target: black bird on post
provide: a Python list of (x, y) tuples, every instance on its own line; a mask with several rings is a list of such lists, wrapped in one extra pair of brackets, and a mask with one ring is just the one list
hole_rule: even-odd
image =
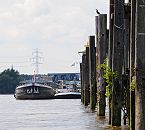
[(101, 13), (97, 10), (99, 9), (96, 9), (96, 13), (99, 14)]

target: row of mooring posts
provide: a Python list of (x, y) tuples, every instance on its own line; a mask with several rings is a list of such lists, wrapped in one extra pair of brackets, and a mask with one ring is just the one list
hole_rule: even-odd
[(96, 37), (94, 36), (89, 36), (89, 42), (88, 40), (86, 47), (85, 45), (85, 50), (82, 55), (82, 63), (80, 64), (81, 80), (82, 81), (81, 84), (82, 85), (81, 90), (82, 90), (81, 93), (82, 95), (81, 100), (84, 104), (86, 106), (90, 105), (90, 109), (93, 110), (96, 108), (96, 104), (98, 107), (98, 115), (101, 116), (105, 116), (106, 99), (105, 98), (105, 81), (103, 78), (103, 71), (99, 69), (97, 69), (97, 66), (99, 66), (104, 63), (104, 61), (107, 55), (108, 46), (107, 43), (107, 15), (105, 14), (101, 14), (98, 16), (96, 16)]
[(95, 40), (95, 36), (90, 36), (89, 38), (89, 42), (87, 43), (85, 52), (83, 52), (82, 59), (82, 63), (80, 64), (81, 79), (82, 83), (81, 81), (82, 88), (81, 86), (81, 96), (82, 94), (81, 101), (85, 104), (83, 105), (88, 106), (90, 103), (90, 107), (92, 110), (95, 109), (96, 105), (96, 99), (97, 101), (96, 96), (97, 98), (96, 94), (97, 90), (96, 92), (96, 53)]
[(107, 30), (107, 14), (100, 14), (95, 17), (95, 27), (96, 31), (94, 36), (89, 36), (89, 39), (82, 56), (82, 63), (80, 64), (81, 82), (81, 100), (85, 106), (89, 106), (91, 110), (97, 109), (97, 116), (105, 116), (106, 103), (108, 105), (109, 113), (108, 124), (112, 126), (122, 126), (121, 122), (125, 123), (122, 125), (128, 125), (131, 130), (145, 130), (145, 122), (144, 124), (145, 116), (145, 52), (144, 54), (145, 46), (145, 0), (130, 0), (126, 4), (124, 0), (110, 0), (110, 4), (109, 6), (110, 10), (109, 15), (109, 30)]

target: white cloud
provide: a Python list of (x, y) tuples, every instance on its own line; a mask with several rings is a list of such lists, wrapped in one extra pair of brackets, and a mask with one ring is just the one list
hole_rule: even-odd
[(19, 13), (17, 10), (16, 13), (17, 15), (21, 16), (23, 13), (23, 16), (32, 17), (40, 17), (42, 15), (47, 15), (49, 12), (49, 7), (48, 3), (49, 5), (48, 1), (44, 0), (36, 0), (38, 1), (34, 0), (26, 0), (22, 3), (19, 3), (15, 4), (14, 8), (15, 7), (18, 11), (19, 9)]

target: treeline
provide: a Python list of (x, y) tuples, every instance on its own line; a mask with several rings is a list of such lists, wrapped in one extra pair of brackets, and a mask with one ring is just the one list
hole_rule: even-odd
[(1, 73), (0, 74), (0, 94), (14, 94), (16, 86), (18, 85), (20, 80), (20, 76), (19, 72), (15, 70), (12, 68), (11, 69), (7, 69), (5, 70)]

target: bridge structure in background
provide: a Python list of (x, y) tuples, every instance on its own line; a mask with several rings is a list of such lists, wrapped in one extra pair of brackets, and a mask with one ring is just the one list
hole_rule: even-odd
[(61, 80), (70, 81), (79, 81), (80, 79), (80, 73), (48, 73), (48, 76), (52, 77), (52, 81), (55, 82), (57, 82)]

